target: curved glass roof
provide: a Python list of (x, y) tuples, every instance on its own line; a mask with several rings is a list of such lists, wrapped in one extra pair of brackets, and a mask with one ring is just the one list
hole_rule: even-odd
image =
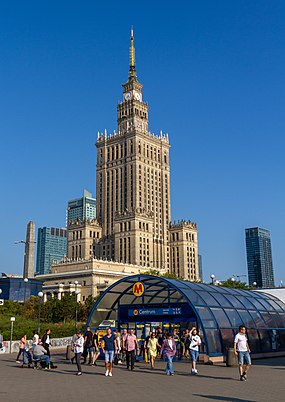
[[(246, 326), (252, 351), (258, 352), (285, 349), (285, 304), (271, 294), (222, 287), (147, 275), (135, 275), (123, 279), (110, 286), (97, 301), (90, 314), (87, 324), (95, 328), (104, 320), (118, 320), (118, 310), (120, 306), (151, 305), (167, 306), (188, 303), (195, 314), (204, 339), (207, 353), (212, 355), (225, 353), (226, 347), (232, 347), (234, 334), (238, 329), (239, 324)], [(140, 281), (145, 284), (145, 292), (143, 296), (139, 297), (134, 296), (132, 289), (134, 283)], [(188, 321), (186, 316), (183, 321)]]

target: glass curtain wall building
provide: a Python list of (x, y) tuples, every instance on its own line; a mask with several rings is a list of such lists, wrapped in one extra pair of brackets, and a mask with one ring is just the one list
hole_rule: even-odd
[(257, 287), (262, 288), (267, 288), (274, 287), (274, 276), (272, 258), (270, 231), (266, 229), (257, 227), (245, 229), (246, 239), (247, 264), (248, 266), (248, 277), (250, 286), (252, 286), (255, 282)]
[[(210, 356), (225, 356), (228, 348), (233, 346), (234, 335), (238, 332), (239, 325), (246, 325), (251, 351), (255, 354), (260, 353), (285, 351), (285, 304), (275, 297), (266, 293), (240, 290), (171, 279), (145, 275), (135, 275), (116, 282), (106, 290), (94, 305), (87, 322), (93, 328), (97, 328), (107, 320), (120, 329), (127, 328), (134, 328), (139, 339), (144, 339), (148, 332), (159, 325), (165, 331), (171, 331), (181, 337), (186, 328), (190, 328), (194, 325), (198, 326), (203, 343), (201, 351)], [(133, 289), (140, 286), (143, 292), (140, 296), (136, 296)]]
[(96, 199), (92, 197), (92, 194), (86, 190), (84, 190), (84, 193), (82, 198), (75, 199), (68, 202), (67, 214), (67, 225), (69, 224), (68, 223), (73, 221), (80, 220), (78, 221), (88, 220), (93, 221), (91, 220), (96, 219)]
[(67, 230), (60, 228), (52, 228), (44, 227), (38, 229), (37, 249), (36, 270), (36, 274), (40, 275), (43, 274), (47, 274), (51, 272), (51, 268), (53, 261), (61, 261), (63, 257), (67, 255)]

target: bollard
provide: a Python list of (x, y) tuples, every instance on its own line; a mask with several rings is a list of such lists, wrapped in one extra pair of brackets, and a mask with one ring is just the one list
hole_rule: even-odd
[(237, 356), (235, 356), (233, 348), (229, 348), (228, 350), (227, 348), (226, 365), (228, 367), (238, 367), (238, 363)]
[(70, 360), (71, 358), (71, 346), (69, 345), (67, 345), (66, 352), (66, 360)]

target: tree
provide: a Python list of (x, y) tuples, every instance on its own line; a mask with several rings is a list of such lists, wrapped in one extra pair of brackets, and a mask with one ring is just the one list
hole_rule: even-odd
[(249, 290), (249, 286), (244, 282), (242, 282), (239, 280), (232, 280), (232, 278), (228, 278), (226, 281), (222, 281), (221, 284), (221, 286), (225, 287), (234, 288), (238, 289)]

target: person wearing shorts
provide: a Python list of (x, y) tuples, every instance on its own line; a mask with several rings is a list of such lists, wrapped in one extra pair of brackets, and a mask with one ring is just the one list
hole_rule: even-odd
[(234, 352), (237, 357), (238, 355), (238, 363), (239, 367), (240, 381), (247, 381), (247, 373), (250, 367), (251, 363), (250, 350), (246, 334), (246, 327), (241, 325), (239, 328), (239, 333), (235, 335), (234, 344)]
[(190, 344), (189, 348), (192, 362), (192, 366), (191, 373), (193, 375), (197, 375), (198, 373), (197, 369), (196, 367), (199, 355), (199, 347), (201, 344), (201, 339), (199, 335), (198, 336), (198, 331), (196, 327), (193, 327), (190, 332), (189, 335)]
[(102, 350), (105, 355), (105, 367), (106, 369), (105, 376), (111, 376), (112, 378), (113, 361), (114, 357), (116, 342), (115, 343), (116, 338), (114, 334), (112, 334), (111, 328), (107, 328), (107, 333), (102, 339)]

